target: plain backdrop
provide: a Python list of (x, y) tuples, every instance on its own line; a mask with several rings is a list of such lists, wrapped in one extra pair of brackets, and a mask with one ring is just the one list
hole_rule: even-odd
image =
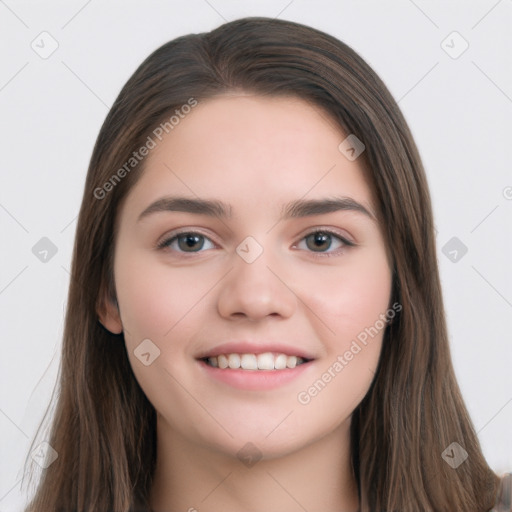
[[(1, 342), (0, 373), (0, 512), (22, 509), (24, 498), (20, 487), (24, 461), (54, 386), (58, 368), (73, 241), (88, 163), (99, 128), (122, 86), (139, 65), (155, 48), (180, 35), (211, 30), (226, 21), (247, 16), (268, 16), (305, 23), (336, 36), (357, 51), (378, 73), (398, 102), (415, 137), (428, 176), (435, 215), (439, 261), (454, 364), (459, 383), (484, 452), (492, 468), (499, 473), (512, 470), (512, 349), (511, 338), (512, 300), (512, 174), (510, 165), (512, 98), (512, 0), (452, 1), (399, 0), (391, 1), (276, 0), (268, 1), (203, 0), (138, 2), (86, 0), (33, 2), (17, 0), (0, 0), (0, 65), (1, 160), (0, 215), (2, 244), (0, 274)], [(50, 239), (57, 252), (44, 263), (37, 256), (37, 245), (43, 237)]]

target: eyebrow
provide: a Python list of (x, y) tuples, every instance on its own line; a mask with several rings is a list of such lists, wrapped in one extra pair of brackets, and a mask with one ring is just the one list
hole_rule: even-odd
[[(148, 206), (138, 217), (137, 222), (150, 215), (157, 212), (182, 212), (205, 215), (222, 219), (227, 219), (231, 217), (232, 213), (232, 207), (220, 201), (215, 200), (181, 197), (173, 197), (167, 196), (159, 199)], [(299, 218), (329, 213), (337, 211), (351, 211), (362, 214), (376, 222), (376, 217), (373, 212), (352, 198), (348, 197), (332, 197), (334, 198), (315, 199), (307, 200), (301, 199), (293, 201), (285, 205), (282, 211), (280, 220), (292, 218)]]

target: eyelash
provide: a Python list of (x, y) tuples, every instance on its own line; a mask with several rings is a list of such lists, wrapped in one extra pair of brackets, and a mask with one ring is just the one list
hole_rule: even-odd
[[(344, 247), (340, 247), (333, 252), (322, 252), (308, 251), (315, 257), (327, 257), (338, 256), (343, 249), (347, 247), (354, 247), (356, 244), (348, 240), (335, 231), (328, 229), (317, 228), (310, 231), (301, 238), (299, 242), (316, 233), (328, 234), (341, 241), (344, 245)], [(173, 241), (177, 240), (180, 235), (199, 235), (209, 240), (214, 243), (209, 237), (202, 233), (197, 231), (191, 231), (183, 230), (172, 235), (157, 243), (156, 248), (162, 250), (166, 249)], [(181, 255), (188, 254), (190, 255), (199, 253), (204, 251), (193, 251), (189, 253), (185, 251), (176, 251)], [(188, 256), (179, 256), (183, 258)]]

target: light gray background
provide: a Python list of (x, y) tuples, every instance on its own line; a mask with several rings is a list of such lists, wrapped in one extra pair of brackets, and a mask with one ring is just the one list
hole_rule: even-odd
[[(511, 384), (512, 250), (512, 176), (510, 164), (512, 97), (511, 55), (512, 1), (333, 1), (280, 0), (253, 2), (218, 0), (156, 1), (150, 2), (85, 0), (32, 2), (16, 0), (0, 0), (0, 53), (1, 171), (0, 206), (2, 261), (0, 267), (1, 347), (0, 370), (0, 512), (20, 510), (25, 500), (20, 492), (23, 462), (54, 385), (58, 367), (73, 240), (87, 166), (101, 124), (124, 83), (148, 54), (165, 42), (185, 33), (208, 31), (228, 20), (258, 15), (303, 22), (338, 37), (359, 52), (384, 80), (402, 109), (416, 139), (430, 183), (437, 229), (438, 254), (456, 374), (486, 457), (496, 472), (512, 471), (512, 388)], [(59, 248), (57, 254), (44, 264), (32, 252), (33, 245), (46, 236)], [(467, 246), (468, 252), (454, 263), (442, 252), (443, 247), (454, 236)], [(58, 49), (45, 60), (30, 45), (50, 48), (50, 40), (38, 35), (45, 30), (58, 42)], [(451, 58), (463, 48), (453, 31), (457, 31), (470, 45), (458, 58)]]

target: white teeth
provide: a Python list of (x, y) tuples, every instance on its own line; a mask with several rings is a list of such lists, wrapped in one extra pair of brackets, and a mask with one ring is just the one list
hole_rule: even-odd
[(295, 356), (289, 356), (287, 359), (287, 367), (290, 368), (295, 368), (298, 362), (297, 357)]
[(228, 358), (228, 362), (229, 368), (234, 369), (236, 369), (240, 368), (241, 360), (241, 359), (240, 355), (236, 354), (229, 354)]
[(222, 369), (227, 369), (262, 370), (280, 370), (288, 368), (292, 369), (305, 362), (303, 358), (296, 356), (288, 356), (285, 354), (275, 354), (268, 352), (256, 355), (254, 354), (240, 354), (234, 353), (208, 357), (207, 361), (210, 366)]
[(241, 368), (245, 369), (246, 370), (254, 370), (258, 369), (258, 364), (256, 356), (253, 354), (243, 354), (241, 357)]
[(287, 359), (288, 357), (284, 354), (280, 354), (275, 358), (274, 365), (275, 369), (285, 369), (287, 365)]
[(262, 353), (257, 356), (258, 368), (258, 369), (263, 370), (273, 370), (274, 368), (274, 357), (272, 353)]

